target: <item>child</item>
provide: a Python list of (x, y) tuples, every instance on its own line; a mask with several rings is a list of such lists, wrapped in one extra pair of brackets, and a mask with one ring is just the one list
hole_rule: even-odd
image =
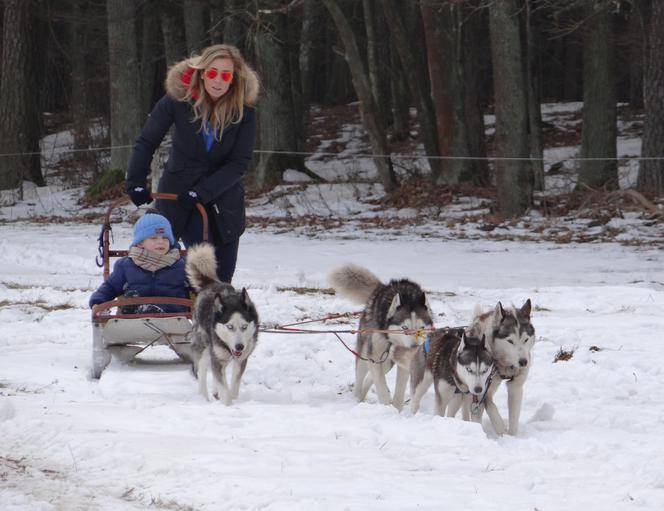
[[(155, 296), (189, 298), (185, 270), (185, 261), (180, 257), (180, 253), (175, 241), (170, 223), (165, 217), (159, 214), (148, 212), (137, 221), (134, 228), (134, 237), (127, 257), (117, 260), (109, 277), (92, 295), (89, 302), (90, 307), (113, 299), (121, 295), (129, 297), (144, 296)], [(121, 313), (127, 314), (134, 313), (175, 312), (187, 311), (185, 306), (170, 304), (145, 304), (138, 306), (123, 306)]]

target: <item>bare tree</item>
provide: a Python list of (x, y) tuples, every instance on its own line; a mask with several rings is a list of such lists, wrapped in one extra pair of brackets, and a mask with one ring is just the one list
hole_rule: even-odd
[(616, 82), (614, 63), (615, 57), (614, 35), (612, 28), (611, 12), (612, 2), (608, 0), (586, 0), (586, 31), (584, 35), (583, 96), (583, 119), (581, 157), (595, 159), (582, 161), (579, 174), (579, 186), (586, 185), (590, 187), (614, 189), (618, 187), (616, 148), (617, 137)]
[(88, 2), (71, 1), (71, 20), (69, 24), (69, 29), (71, 69), (71, 109), (73, 125), (74, 149), (81, 149), (89, 147), (90, 141), (88, 122), (89, 111), (88, 106), (88, 67), (86, 63), (86, 53), (89, 47), (90, 25), (86, 15), (88, 6)]
[(647, 10), (646, 15), (647, 22), (644, 43), (644, 60), (645, 66), (643, 83), (644, 87), (644, 109), (645, 113), (641, 156), (646, 157), (659, 157), (659, 160), (641, 160), (637, 185), (639, 190), (656, 194), (662, 194), (664, 186), (664, 156), (664, 32), (662, 28), (664, 24), (664, 3), (658, 0), (650, 0), (646, 3)]
[(109, 46), (110, 118), (111, 144), (113, 148), (111, 152), (111, 169), (126, 169), (133, 143), (138, 134), (141, 125), (139, 117), (141, 110), (140, 96), (137, 92), (139, 88), (139, 72), (137, 42), (135, 23), (136, 3), (132, 0), (107, 0), (108, 36)]
[[(479, 31), (485, 28), (481, 11), (463, 3), (440, 3), (430, 0), (420, 0), (431, 84), (431, 91), (438, 130), (438, 139), (441, 156), (486, 157), (484, 125), (479, 96), (478, 79), (480, 73), (478, 61), (482, 51)], [(444, 160), (439, 183), (453, 184), (465, 181), (470, 181), (480, 184), (488, 182), (488, 169), (485, 161), (470, 159)]]
[[(416, 101), (421, 133), (427, 155), (432, 156), (439, 156), (438, 135), (434, 111), (429, 88), (429, 81), (426, 73), (419, 73), (416, 65), (417, 57), (394, 0), (383, 0), (384, 13), (392, 34), (402, 67), (405, 71), (412, 94)], [(430, 159), (429, 164), (431, 168), (433, 181), (437, 183), (442, 173), (442, 165), (440, 159)]]
[(156, 85), (161, 85), (162, 77), (161, 66), (164, 59), (164, 49), (161, 25), (161, 19), (158, 8), (160, 0), (147, 0), (142, 6), (141, 18), (142, 28), (141, 32), (140, 61), (141, 119), (145, 119), (154, 105)]
[(184, 0), (184, 25), (186, 37), (187, 51), (189, 55), (200, 52), (203, 48), (207, 46), (208, 38), (207, 33), (206, 12), (207, 2), (203, 0)]
[(324, 30), (320, 30), (324, 22), (324, 7), (319, 0), (304, 0), (303, 5), (301, 34), (299, 52), (299, 62), (303, 111), (303, 120), (305, 124), (308, 119), (312, 98), (316, 95), (317, 78), (323, 68), (324, 50), (323, 42)]
[(40, 126), (39, 91), (34, 86), (34, 78), (37, 74), (34, 68), (37, 48), (33, 46), (35, 39), (33, 35), (34, 29), (30, 3), (23, 0), (6, 0), (4, 4), (2, 40), (2, 74), (0, 81), (0, 154), (0, 189), (10, 189), (17, 188), (23, 179), (29, 179), (41, 187), (45, 184), (41, 171), (39, 150)]
[(533, 8), (533, 1), (526, 2), (525, 22), (526, 32), (526, 82), (528, 97), (529, 131), (531, 164), (533, 170), (534, 188), (538, 190), (544, 190), (543, 140), (542, 135), (541, 94), (539, 48), (541, 34), (539, 24), (539, 19)]
[[(523, 214), (532, 204), (533, 180), (532, 168), (527, 161), (517, 159), (529, 158), (528, 127), (528, 101), (524, 77), (524, 63), (520, 25), (520, 0), (503, 0), (499, 2), (492, 2), (489, 7), (491, 48), (494, 82), (494, 98), (496, 121), (495, 150), (497, 159), (495, 164), (498, 201), (498, 213), (507, 216), (517, 216)], [(518, 158), (503, 160), (499, 158)]]
[(386, 191), (390, 192), (396, 187), (397, 183), (391, 160), (388, 156), (388, 148), (385, 131), (377, 116), (377, 110), (371, 89), (370, 81), (359, 51), (355, 35), (348, 20), (336, 0), (322, 0), (330, 13), (345, 48), (345, 57), (351, 72), (354, 87), (360, 103), (360, 111), (364, 126), (368, 133), (372, 149), (377, 156), (374, 160), (382, 183)]
[(272, 187), (281, 182), (282, 173), (287, 169), (304, 170), (303, 156), (298, 154), (298, 134), (302, 131), (297, 128), (298, 123), (302, 121), (297, 101), (293, 94), (292, 82), (300, 89), (299, 74), (294, 75), (291, 68), (290, 55), (292, 48), (288, 48), (288, 9), (282, 9), (281, 0), (261, 0), (260, 9), (256, 12), (259, 21), (254, 36), (254, 45), (258, 72), (262, 82), (263, 90), (258, 116), (259, 136), (261, 152), (254, 173), (254, 185), (259, 188)]
[(161, 20), (161, 26), (163, 35), (166, 60), (169, 66), (183, 59), (187, 54), (187, 44), (185, 32), (185, 26), (183, 22), (184, 14), (182, 0), (165, 0), (160, 4)]

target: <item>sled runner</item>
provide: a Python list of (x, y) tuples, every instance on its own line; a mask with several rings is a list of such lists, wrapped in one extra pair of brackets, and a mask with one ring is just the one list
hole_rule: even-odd
[[(158, 345), (167, 345), (184, 361), (190, 361), (190, 342), (188, 336), (191, 330), (191, 308), (194, 300), (184, 298), (150, 296), (146, 297), (119, 297), (92, 307), (92, 378), (99, 379), (113, 356), (126, 363), (148, 347)], [(129, 250), (110, 250), (110, 218), (113, 210), (129, 202), (129, 197), (122, 197), (111, 204), (106, 212), (104, 224), (100, 236), (100, 252), (98, 264), (103, 265), (103, 274), (105, 280), (110, 276), (110, 259), (127, 256)], [(142, 304), (171, 304), (187, 306), (187, 312), (181, 312), (138, 314), (121, 314), (121, 307)], [(204, 207), (198, 203), (197, 208), (202, 218), (203, 230), (203, 239), (207, 241), (208, 227), (208, 218)], [(177, 200), (177, 194), (153, 193), (152, 199)], [(180, 250), (182, 256), (186, 256), (186, 250)]]

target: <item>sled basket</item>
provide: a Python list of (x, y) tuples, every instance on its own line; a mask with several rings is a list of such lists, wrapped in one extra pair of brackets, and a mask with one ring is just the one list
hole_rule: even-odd
[[(92, 311), (93, 345), (91, 376), (98, 380), (113, 356), (127, 363), (149, 346), (168, 345), (183, 361), (191, 361), (189, 334), (191, 330), (191, 311), (193, 300), (185, 298), (151, 296), (147, 297), (121, 297), (93, 306)], [(110, 217), (114, 209), (129, 202), (129, 197), (122, 197), (111, 204), (106, 212), (104, 228), (101, 237), (101, 252), (104, 270), (104, 279), (108, 278), (110, 271), (110, 258), (127, 256), (129, 250), (110, 250)], [(187, 311), (171, 313), (125, 314), (120, 312), (124, 305), (167, 304), (186, 306)], [(208, 228), (208, 218), (204, 207), (198, 203), (197, 208), (202, 218), (203, 228), (203, 240), (207, 240)], [(152, 193), (153, 199), (177, 200), (176, 194)], [(186, 250), (180, 250), (182, 257), (186, 256)], [(119, 312), (113, 313), (114, 308)]]

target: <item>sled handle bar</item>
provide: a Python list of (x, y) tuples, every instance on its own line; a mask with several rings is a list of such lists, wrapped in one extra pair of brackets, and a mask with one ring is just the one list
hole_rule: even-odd
[[(110, 234), (110, 217), (113, 210), (130, 202), (129, 196), (124, 195), (111, 203), (108, 208), (105, 215), (104, 222), (105, 227), (103, 234), (103, 277), (105, 281), (110, 273), (110, 257), (122, 257), (128, 254), (128, 250), (117, 250), (111, 251), (109, 238)], [(196, 203), (196, 207), (202, 219), (202, 241), (208, 241), (208, 216), (204, 206), (200, 203)], [(177, 194), (169, 193), (159, 193), (155, 192), (150, 194), (153, 199), (164, 200), (177, 200)], [(186, 254), (186, 250), (181, 250), (182, 255)]]

